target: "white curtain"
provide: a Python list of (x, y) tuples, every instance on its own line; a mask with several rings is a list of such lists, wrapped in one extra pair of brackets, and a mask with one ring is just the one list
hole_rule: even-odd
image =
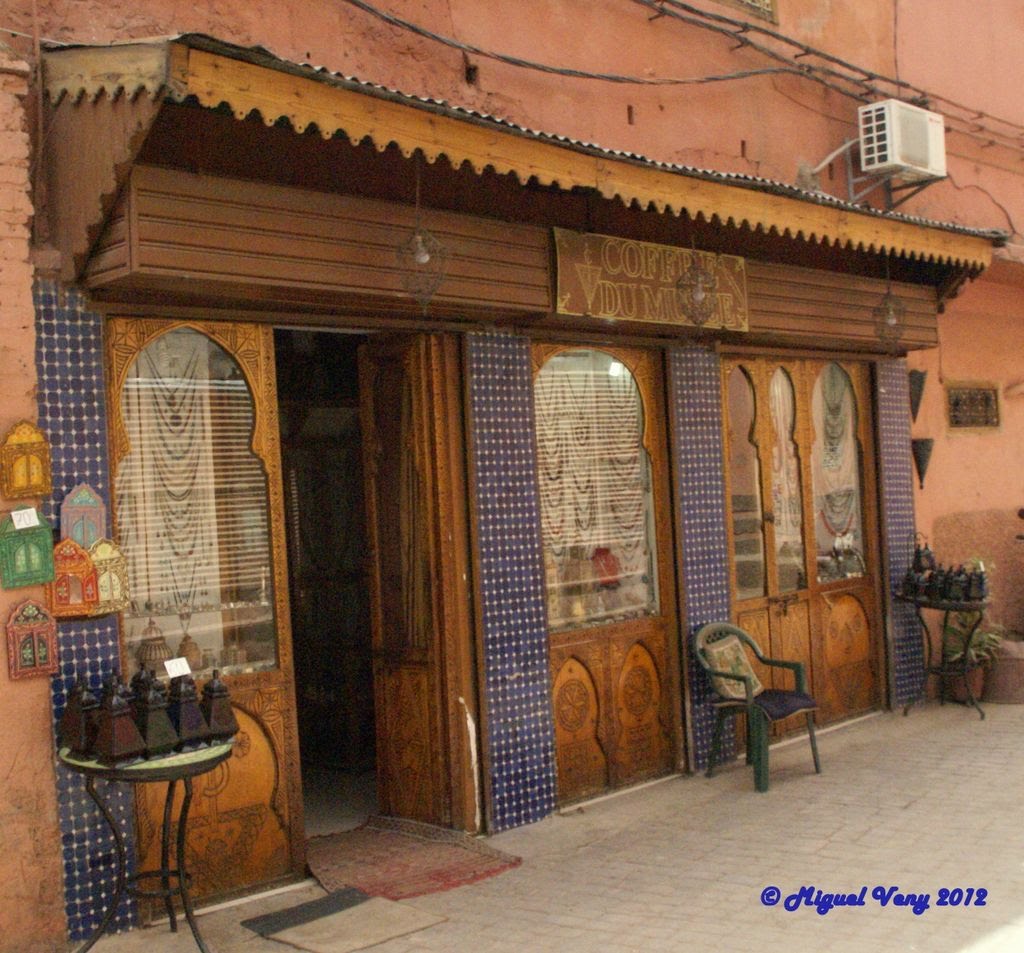
[(546, 363), (536, 378), (535, 393), (542, 526), (548, 591), (549, 622), (554, 629), (632, 615), (656, 609), (656, 587), (652, 547), (650, 465), (642, 441), (644, 421), (641, 395), (628, 368), (602, 351), (580, 350), (557, 354)]

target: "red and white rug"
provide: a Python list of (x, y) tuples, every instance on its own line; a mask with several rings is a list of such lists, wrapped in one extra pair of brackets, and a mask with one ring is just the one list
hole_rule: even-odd
[(307, 860), (311, 873), (326, 891), (335, 891), (347, 886), (355, 887), (371, 896), (400, 900), (446, 890), (472, 883), (520, 865), (521, 858), (504, 853), (467, 834), (406, 820), (376, 817), (353, 830), (312, 838), (307, 843)]

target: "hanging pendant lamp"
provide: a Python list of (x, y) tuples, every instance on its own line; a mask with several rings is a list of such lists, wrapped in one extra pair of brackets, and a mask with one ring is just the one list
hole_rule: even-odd
[(448, 257), (448, 248), (422, 225), (420, 203), (420, 160), (417, 152), (415, 159), (415, 224), (412, 234), (397, 246), (396, 250), (404, 290), (419, 303), (425, 315), (430, 303), (446, 273)]

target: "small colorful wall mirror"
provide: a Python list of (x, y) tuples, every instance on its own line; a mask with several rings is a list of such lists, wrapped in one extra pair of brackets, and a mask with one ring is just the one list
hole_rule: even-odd
[(96, 615), (119, 612), (127, 607), (129, 598), (127, 559), (116, 544), (111, 539), (99, 539), (90, 547), (88, 552), (96, 571), (97, 593), (98, 600), (93, 610)]
[(54, 581), (47, 586), (47, 595), (51, 612), (59, 618), (88, 616), (94, 614), (98, 600), (97, 573), (89, 553), (71, 538), (60, 541), (53, 549)]
[(56, 673), (58, 669), (58, 657), (56, 639), (57, 623), (44, 606), (33, 600), (27, 600), (14, 607), (6, 624), (8, 651), (9, 672), (11, 679)]
[(0, 523), (0, 585), (8, 589), (49, 582), (54, 579), (53, 541), (51, 527), (35, 508), (25, 508), (8, 513)]
[(73, 539), (80, 545), (87, 549), (106, 535), (106, 507), (98, 492), (86, 484), (79, 484), (66, 495), (61, 506), (61, 537)]
[(5, 498), (14, 499), (27, 497), (48, 496), (52, 492), (50, 447), (42, 431), (28, 421), (21, 421), (8, 432), (0, 449), (0, 488)]

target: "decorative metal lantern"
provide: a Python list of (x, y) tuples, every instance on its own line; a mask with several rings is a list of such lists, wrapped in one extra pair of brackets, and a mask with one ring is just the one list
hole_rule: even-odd
[(220, 678), (220, 670), (214, 670), (211, 679), (203, 686), (200, 707), (209, 729), (211, 740), (215, 742), (227, 740), (237, 733), (239, 729), (232, 707), (227, 686)]
[(79, 484), (66, 495), (61, 506), (60, 517), (61, 538), (71, 538), (87, 549), (106, 535), (106, 506), (98, 492), (87, 484)]
[(42, 431), (30, 422), (22, 420), (8, 432), (0, 449), (0, 489), (6, 498), (15, 499), (28, 497), (47, 496), (52, 492), (50, 447)]
[(99, 539), (89, 547), (88, 552), (96, 571), (97, 599), (93, 612), (98, 615), (123, 611), (129, 605), (129, 593), (127, 559), (116, 544), (111, 539)]
[(676, 287), (680, 308), (690, 319), (694, 325), (701, 327), (714, 316), (718, 306), (718, 294), (717, 257), (710, 253), (701, 253), (693, 249), (690, 254), (690, 263), (676, 281)]
[(205, 746), (210, 738), (209, 728), (199, 704), (195, 682), (191, 675), (172, 677), (169, 696), (168, 715), (179, 739), (179, 750), (186, 751)]
[(396, 247), (396, 254), (401, 273), (401, 278), (404, 290), (419, 303), (425, 315), (430, 302), (446, 274), (449, 254), (448, 248), (422, 225), (420, 205), (420, 158), (418, 152), (415, 158), (415, 224), (412, 233)]
[(49, 582), (54, 579), (53, 538), (51, 527), (34, 508), (27, 508), (9, 513), (0, 523), (0, 582), (5, 589), (9, 589)]
[(904, 333), (905, 327), (906, 306), (900, 298), (892, 292), (890, 287), (879, 303), (873, 310), (877, 335), (881, 343), (896, 346)]
[(54, 575), (53, 582), (47, 585), (47, 595), (51, 610), (57, 618), (78, 617), (93, 615), (98, 601), (97, 572), (89, 553), (71, 538), (59, 542), (53, 550)]
[(65, 709), (59, 724), (59, 739), (61, 747), (67, 748), (73, 754), (91, 756), (94, 747), (98, 726), (99, 698), (90, 690), (87, 680), (80, 675), (77, 684), (71, 688)]
[(58, 657), (56, 637), (57, 629), (56, 621), (43, 605), (29, 598), (13, 608), (6, 625), (7, 634), (9, 671), (11, 680), (28, 676), (54, 674), (58, 669)]
[(95, 757), (103, 764), (115, 767), (123, 766), (138, 761), (145, 751), (147, 745), (136, 727), (129, 691), (118, 676), (112, 675), (104, 683), (97, 719), (97, 729), (95, 741)]

